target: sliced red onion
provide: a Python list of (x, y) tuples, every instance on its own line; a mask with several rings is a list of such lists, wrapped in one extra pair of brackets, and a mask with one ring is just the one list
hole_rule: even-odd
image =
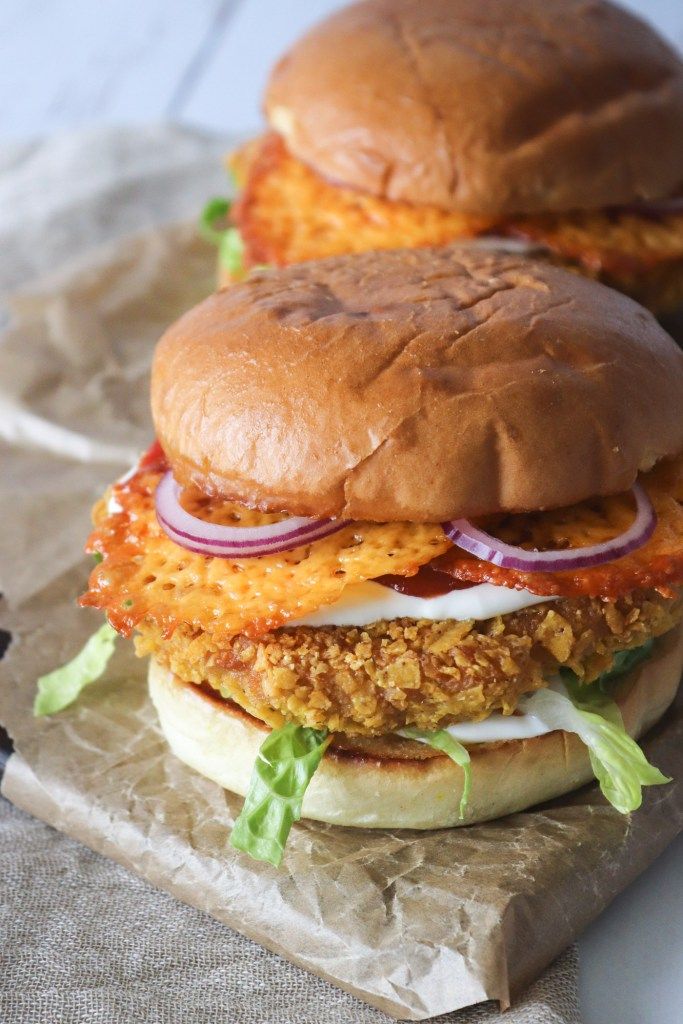
[(347, 523), (343, 520), (290, 517), (275, 523), (254, 527), (235, 527), (206, 522), (188, 513), (181, 505), (179, 499), (181, 488), (169, 470), (162, 478), (156, 490), (155, 501), (157, 518), (163, 530), (178, 545), (196, 553), (227, 558), (244, 558), (277, 553), (319, 540), (343, 528)]
[(646, 215), (650, 213), (661, 214), (666, 214), (670, 213), (677, 214), (683, 212), (683, 197), (679, 196), (657, 200), (637, 202), (623, 205), (617, 208), (627, 213), (642, 214)]
[(529, 572), (544, 572), (590, 568), (619, 558), (642, 546), (651, 536), (656, 526), (657, 519), (655, 511), (647, 494), (640, 484), (635, 484), (632, 490), (636, 505), (636, 516), (631, 526), (624, 532), (605, 542), (576, 549), (541, 551), (529, 551), (521, 547), (509, 545), (478, 528), (466, 519), (453, 520), (442, 524), (445, 533), (453, 543), (479, 558), (505, 568)]
[(494, 251), (508, 253), (515, 255), (527, 255), (544, 252), (548, 247), (541, 242), (528, 240), (524, 238), (491, 234), (483, 235), (464, 241), (459, 241), (459, 245), (482, 251)]

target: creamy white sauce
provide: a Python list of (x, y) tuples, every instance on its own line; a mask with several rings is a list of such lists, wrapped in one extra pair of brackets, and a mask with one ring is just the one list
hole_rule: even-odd
[[(107, 514), (110, 515), (118, 513), (123, 511), (123, 508), (116, 498), (113, 492), (112, 492), (109, 497), (107, 504)], [(138, 458), (128, 471), (121, 476), (114, 484), (121, 484), (126, 482), (134, 476), (138, 470), (139, 463), (140, 459)]]
[(539, 717), (531, 713), (517, 713), (510, 715), (504, 715), (500, 713), (493, 713), (485, 720), (478, 722), (467, 722), (459, 723), (446, 727), (446, 731), (455, 739), (465, 744), (471, 744), (532, 738), (546, 734), (551, 730)]
[(553, 599), (536, 595), (526, 590), (516, 590), (487, 583), (429, 598), (414, 597), (373, 582), (366, 582), (347, 586), (338, 601), (296, 621), (296, 625), (325, 626), (364, 626), (380, 620), (392, 620), (401, 618), (437, 620), (483, 620), (499, 615), (506, 614)]
[(504, 715), (498, 712), (479, 722), (463, 722), (448, 726), (444, 729), (456, 740), (466, 745), (534, 738), (567, 726), (567, 722), (558, 717), (556, 706), (557, 696), (548, 708), (548, 690), (563, 698), (567, 706), (573, 709), (565, 688), (559, 679), (553, 679), (546, 689), (525, 695), (519, 700), (516, 713), (509, 715)]

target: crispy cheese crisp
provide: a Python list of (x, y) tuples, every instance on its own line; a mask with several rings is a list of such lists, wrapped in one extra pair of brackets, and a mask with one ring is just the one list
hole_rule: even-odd
[[(337, 600), (347, 585), (386, 575), (411, 576), (427, 564), (469, 583), (487, 582), (549, 596), (618, 598), (637, 590), (653, 589), (670, 598), (683, 581), (683, 457), (662, 463), (641, 479), (657, 511), (657, 528), (647, 544), (629, 555), (587, 570), (531, 573), (497, 567), (451, 545), (438, 524), (390, 523), (355, 523), (326, 538), (284, 553), (234, 561), (195, 554), (176, 544), (159, 528), (154, 509), (154, 491), (167, 465), (159, 448), (153, 448), (130, 479), (114, 486), (110, 493), (120, 511), (108, 511), (108, 501), (99, 502), (94, 511), (95, 528), (86, 548), (103, 556), (103, 561), (93, 571), (81, 604), (105, 610), (113, 626), (127, 636), (143, 618), (170, 636), (179, 625), (210, 632), (219, 639), (241, 634), (257, 637)], [(634, 516), (632, 496), (628, 493), (587, 501), (564, 509), (492, 519), (480, 525), (506, 542), (538, 550), (577, 548), (606, 541), (628, 528)], [(276, 521), (280, 516), (250, 510), (233, 502), (189, 490), (182, 499), (188, 511), (206, 521), (247, 526)]]
[[(658, 519), (656, 529), (647, 543), (627, 556), (589, 569), (531, 573), (502, 568), (476, 558), (455, 546), (436, 560), (434, 566), (460, 579), (475, 583), (488, 582), (518, 589), (525, 588), (538, 595), (582, 596), (614, 599), (635, 590), (655, 588), (664, 596), (673, 596), (673, 588), (683, 583), (683, 455), (674, 460), (663, 462), (640, 479), (653, 503)], [(585, 502), (567, 508), (526, 515), (510, 516), (503, 520), (486, 522), (483, 527), (505, 542), (538, 550), (561, 549), (586, 546), (607, 541), (630, 527), (634, 514), (633, 498), (627, 493)]]
[(237, 168), (243, 184), (243, 191), (233, 211), (233, 218), (245, 241), (247, 257), (250, 264), (264, 263), (282, 265), (347, 253), (383, 249), (447, 244), (460, 237), (472, 237), (492, 227), (495, 219), (445, 211), (427, 204), (418, 208), (406, 202), (390, 202), (358, 191), (329, 183), (290, 154), (279, 135), (269, 134), (244, 153), (233, 155), (230, 166)]
[(522, 236), (545, 245), (566, 257), (580, 261), (587, 267), (596, 271), (603, 270), (616, 274), (634, 272), (664, 262), (683, 263), (683, 211), (642, 213), (629, 209), (624, 210), (576, 211), (570, 214), (547, 214), (521, 218), (512, 224), (513, 229)]
[(577, 211), (504, 219), (469, 215), (426, 205), (418, 207), (406, 202), (389, 201), (326, 181), (289, 152), (281, 138), (273, 133), (252, 141), (231, 156), (230, 164), (243, 190), (232, 216), (245, 240), (247, 263), (283, 265), (345, 253), (392, 248), (443, 245), (485, 233), (526, 239), (548, 248), (554, 261), (599, 278), (654, 306), (676, 307), (683, 298), (683, 213), (613, 209), (601, 211)]
[[(126, 636), (143, 618), (155, 624), (169, 637), (180, 623), (225, 638), (238, 634), (257, 636), (337, 600), (346, 586), (388, 573), (410, 575), (450, 546), (440, 525), (403, 523), (381, 524), (356, 522), (328, 537), (283, 553), (233, 560), (195, 554), (171, 541), (158, 524), (154, 507), (154, 492), (163, 472), (159, 466), (144, 466), (129, 480), (114, 486), (111, 493), (121, 511), (108, 512), (104, 499), (94, 508), (95, 529), (89, 540), (87, 550), (100, 553), (104, 560), (92, 571), (89, 589), (81, 599), (81, 604), (105, 610), (113, 626)], [(208, 521), (248, 525), (270, 522), (279, 517), (255, 512), (231, 502), (190, 493), (183, 502), (188, 511)]]
[(582, 273), (619, 289), (659, 313), (676, 310), (683, 301), (683, 211), (642, 211), (624, 210), (576, 211), (569, 214), (549, 214), (525, 218), (508, 224), (508, 231), (547, 248), (556, 260), (571, 268), (580, 267)]

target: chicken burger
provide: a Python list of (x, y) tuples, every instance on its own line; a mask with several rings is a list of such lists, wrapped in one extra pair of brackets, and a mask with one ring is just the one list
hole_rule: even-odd
[[(254, 856), (279, 863), (291, 824), (301, 815), (342, 825), (425, 829), (471, 823), (517, 811), (597, 778), (607, 799), (622, 813), (640, 806), (642, 786), (667, 782), (633, 739), (663, 715), (677, 691), (683, 657), (679, 623), (683, 615), (683, 355), (649, 313), (629, 299), (585, 278), (519, 256), (445, 247), (343, 256), (262, 272), (207, 299), (172, 326), (158, 344), (152, 374), (152, 409), (158, 440), (129, 476), (114, 485), (97, 505), (88, 549), (98, 560), (81, 603), (105, 611), (109, 622), (91, 642), (90, 669), (116, 634), (136, 634), (137, 652), (150, 657), (149, 686), (164, 731), (175, 753), (199, 772), (246, 798), (231, 841)], [(36, 710), (57, 710), (59, 681), (43, 679)]]
[(241, 190), (227, 231), (216, 230), (228, 203), (210, 204), (204, 229), (221, 243), (223, 282), (238, 277), (243, 268), (261, 264), (282, 265), (343, 253), (409, 246), (435, 246), (466, 238), (493, 238), (540, 252), (546, 258), (607, 282), (661, 313), (678, 307), (683, 299), (683, 62), (643, 20), (604, 0), (500, 0), (486, 5), (477, 0), (364, 0), (333, 14), (302, 38), (275, 66), (264, 97), (269, 131), (237, 152), (230, 162)]

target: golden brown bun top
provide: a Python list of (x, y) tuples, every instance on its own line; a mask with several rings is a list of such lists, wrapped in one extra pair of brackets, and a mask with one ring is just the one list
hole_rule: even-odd
[(683, 186), (683, 63), (652, 29), (630, 13), (601, 0), (365, 0), (332, 15), (301, 39), (274, 68), (265, 99), (266, 116), (294, 154), (326, 178), (393, 200), (432, 204), (466, 213), (499, 215), (595, 208), (669, 196)]
[(152, 407), (157, 433), (178, 477), (258, 507), (307, 515), (334, 515), (379, 521), (439, 521), (460, 516), (557, 506), (629, 488), (638, 472), (683, 449), (683, 354), (650, 314), (626, 297), (599, 284), (551, 266), (471, 246), (400, 251), (337, 257), (259, 273), (208, 298), (171, 326), (157, 346), (152, 375)]

